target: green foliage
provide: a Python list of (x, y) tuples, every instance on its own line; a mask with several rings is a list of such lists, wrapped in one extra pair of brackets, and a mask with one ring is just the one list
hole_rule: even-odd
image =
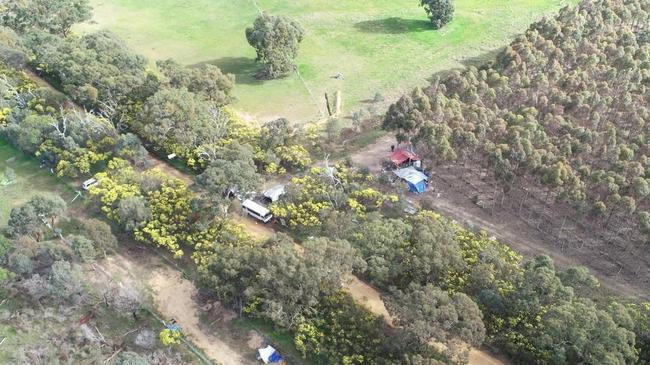
[(4, 235), (0, 234), (0, 263), (3, 263), (6, 258), (7, 255), (13, 250), (14, 246), (12, 242), (6, 237)]
[(76, 101), (88, 107), (96, 107), (101, 102), (117, 102), (132, 99), (138, 99), (150, 93), (146, 71), (146, 59), (129, 51), (121, 40), (106, 30), (76, 38), (70, 37), (64, 39), (54, 35), (40, 33), (30, 34), (26, 42), (28, 47), (34, 52), (35, 64), (60, 83), (64, 91)]
[(420, 5), (424, 8), (428, 15), (433, 25), (434, 29), (439, 29), (443, 27), (447, 24), (453, 19), (454, 11), (454, 0), (420, 0)]
[(94, 243), (96, 250), (104, 253), (108, 250), (112, 250), (117, 248), (117, 239), (113, 233), (110, 226), (106, 223), (97, 219), (87, 219), (82, 222), (82, 230), (81, 234)]
[(223, 74), (221, 70), (216, 66), (206, 63), (201, 64), (197, 67), (188, 68), (181, 65), (173, 60), (169, 59), (164, 61), (158, 61), (156, 64), (168, 80), (170, 86), (174, 88), (185, 88), (190, 92), (202, 95), (207, 100), (214, 103), (219, 106), (230, 104), (233, 100), (231, 93), (235, 83), (235, 79), (233, 75), (229, 74)]
[(388, 341), (390, 341), (383, 329), (384, 324), (382, 318), (372, 314), (371, 312), (355, 303), (353, 299), (346, 293), (341, 291), (323, 298), (317, 306), (313, 316), (298, 325), (294, 338), (295, 345), (304, 357), (312, 359), (319, 364), (385, 364), (392, 360), (398, 359), (400, 354), (392, 353), (386, 350), (389, 346)]
[(25, 204), (19, 207), (12, 209), (8, 224), (7, 233), (12, 237), (17, 237), (23, 235), (29, 235), (39, 240), (48, 228), (53, 228), (55, 219), (66, 211), (66, 203), (58, 196), (53, 196), (35, 195)]
[(3, 10), (0, 18), (0, 24), (14, 29), (19, 32), (25, 32), (38, 29), (65, 36), (69, 34), (71, 28), (74, 24), (83, 22), (91, 18), (92, 10), (88, 0), (27, 0), (23, 1), (8, 1), (4, 9), (0, 6), (0, 10)]
[(291, 238), (282, 234), (268, 240), (263, 246), (246, 244), (241, 238), (226, 244), (207, 246), (207, 242), (201, 246), (201, 254), (196, 254), (194, 258), (207, 285), (224, 301), (243, 309), (246, 314), (264, 317), (286, 328), (295, 328), (308, 313), (312, 312), (321, 297), (340, 290), (343, 277), (355, 268), (363, 266), (363, 262), (358, 258), (357, 253), (348, 242), (336, 240), (332, 241), (321, 238), (304, 242), (304, 252), (296, 246)]
[(180, 245), (186, 242), (189, 235), (189, 221), (191, 212), (190, 205), (193, 194), (182, 181), (174, 179), (165, 179), (160, 188), (148, 194), (147, 198), (151, 208), (152, 218), (144, 226), (135, 229), (134, 234), (136, 240), (148, 243), (152, 243), (158, 246), (166, 248), (173, 253), (175, 257), (180, 257), (184, 255)]
[[(638, 363), (643, 364), (650, 363), (650, 302), (644, 302), (637, 304), (628, 304), (626, 308), (630, 317), (629, 326), (625, 328), (633, 330), (636, 336), (635, 341), (636, 346), (639, 351), (638, 355), (639, 359)], [(613, 316), (614, 320), (618, 322), (616, 317)]]
[(298, 47), (304, 36), (304, 30), (298, 23), (283, 16), (274, 16), (263, 12), (255, 21), (252, 27), (246, 28), (246, 38), (248, 42), (257, 52), (257, 61), (263, 63), (264, 67), (256, 74), (260, 78), (267, 78), (271, 79), (285, 76), (296, 69), (294, 61), (298, 53)]
[(461, 293), (450, 295), (446, 292), (430, 284), (423, 286), (411, 284), (406, 292), (398, 291), (394, 292), (387, 303), (389, 311), (398, 318), (398, 323), (408, 331), (416, 341), (425, 346), (433, 339), (445, 343), (453, 344), (452, 338), (457, 338), (475, 346), (481, 345), (485, 337), (486, 331), (482, 319), (482, 314), (475, 302), (465, 294)]
[(110, 219), (118, 219), (118, 205), (122, 199), (139, 196), (141, 194), (140, 183), (140, 178), (136, 174), (132, 166), (127, 161), (120, 159), (112, 159), (108, 164), (105, 171), (94, 175), (98, 183), (90, 189), (90, 195), (99, 199), (102, 205), (101, 209)]
[(197, 183), (203, 187), (210, 193), (211, 197), (218, 198), (222, 197), (231, 191), (236, 193), (245, 194), (256, 191), (261, 186), (261, 179), (258, 173), (252, 157), (252, 151), (248, 150), (231, 158), (218, 159), (211, 161), (205, 171), (196, 178)]
[(159, 339), (161, 343), (165, 346), (171, 346), (177, 344), (179, 344), (182, 337), (181, 331), (177, 331), (169, 329), (163, 329), (159, 334)]
[(131, 232), (145, 224), (148, 221), (152, 219), (152, 215), (151, 210), (145, 198), (141, 196), (135, 196), (129, 197), (120, 200), (117, 207), (117, 219), (127, 231)]
[(585, 300), (566, 303), (551, 307), (543, 316), (537, 335), (531, 338), (539, 352), (540, 357), (536, 360), (561, 365), (585, 363), (600, 364), (628, 364), (633, 363), (638, 359), (634, 349), (634, 333), (624, 328), (618, 326), (607, 312), (597, 309), (593, 303)]
[(384, 194), (368, 186), (372, 178), (343, 163), (339, 163), (333, 167), (323, 168), (317, 167), (311, 168), (308, 174), (302, 177), (293, 177), (287, 188), (288, 192), (282, 200), (271, 206), (271, 210), (275, 216), (285, 220), (290, 227), (305, 232), (313, 232), (318, 230), (322, 223), (322, 217), (327, 210), (351, 211), (363, 217), (367, 212), (380, 210), (387, 201), (397, 201), (397, 196)]
[(72, 247), (75, 253), (84, 261), (92, 261), (97, 257), (97, 253), (94, 242), (85, 237), (81, 236), (72, 236), (68, 238), (72, 243)]
[(82, 290), (82, 273), (78, 266), (72, 266), (68, 261), (56, 261), (52, 264), (51, 271), (51, 275), (49, 280), (51, 287), (52, 295), (64, 300), (68, 300), (75, 294), (79, 294)]
[(189, 157), (192, 148), (198, 146), (198, 141), (207, 139), (210, 131), (208, 117), (209, 111), (208, 106), (199, 96), (184, 89), (162, 89), (148, 99), (144, 105), (136, 126), (141, 135), (145, 135), (147, 140), (164, 147), (167, 152)]
[(0, 293), (2, 293), (4, 288), (13, 277), (13, 273), (10, 271), (2, 267), (0, 267)]

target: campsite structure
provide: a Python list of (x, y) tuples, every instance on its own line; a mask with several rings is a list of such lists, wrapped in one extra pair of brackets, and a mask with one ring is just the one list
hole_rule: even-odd
[(263, 193), (264, 197), (264, 200), (269, 203), (277, 202), (280, 198), (281, 196), (285, 194), (286, 190), (284, 185), (278, 185), (271, 188), (270, 188)]
[(272, 363), (278, 363), (282, 361), (283, 359), (279, 352), (274, 348), (269, 345), (265, 347), (258, 349), (258, 358), (264, 362), (265, 364)]
[(390, 156), (390, 160), (393, 165), (397, 167), (401, 167), (412, 166), (420, 167), (420, 163), (421, 159), (418, 155), (411, 151), (403, 149), (398, 149), (393, 151)]
[(399, 169), (392, 172), (401, 179), (407, 182), (410, 191), (416, 193), (421, 193), (425, 192), (427, 187), (428, 181), (428, 176), (421, 171), (418, 170), (411, 166), (410, 167)]

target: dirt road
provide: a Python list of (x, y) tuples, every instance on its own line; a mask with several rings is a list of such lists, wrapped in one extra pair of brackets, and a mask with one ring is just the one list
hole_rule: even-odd
[(210, 358), (222, 365), (256, 365), (255, 356), (255, 351), (248, 348), (245, 343), (237, 346), (223, 340), (236, 341), (227, 333), (220, 333), (218, 337), (206, 330), (200, 323), (201, 307), (196, 297), (197, 289), (191, 281), (182, 278), (180, 271), (170, 267), (147, 250), (136, 259), (131, 255), (114, 255), (96, 264), (99, 268), (124, 284), (142, 291), (151, 291), (153, 301), (159, 313), (165, 318), (174, 318), (190, 341)]
[[(239, 348), (234, 348), (219, 338), (201, 329), (199, 322), (199, 306), (195, 299), (197, 290), (193, 283), (181, 277), (181, 273), (168, 267), (162, 267), (152, 273), (148, 283), (154, 292), (153, 298), (158, 310), (167, 318), (174, 318), (181, 327), (183, 332), (195, 345), (201, 349), (212, 359), (223, 365), (257, 365), (255, 361), (245, 358), (244, 356), (250, 357), (252, 351)], [(241, 353), (246, 350), (246, 354)]]

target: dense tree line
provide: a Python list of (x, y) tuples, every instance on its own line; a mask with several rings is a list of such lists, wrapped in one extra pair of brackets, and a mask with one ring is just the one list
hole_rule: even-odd
[[(287, 120), (279, 119), (259, 127), (240, 120), (227, 106), (233, 99), (231, 92), (234, 86), (234, 76), (223, 74), (218, 67), (208, 64), (192, 67), (185, 67), (172, 60), (158, 61), (155, 70), (149, 69), (147, 59), (130, 51), (119, 38), (107, 31), (64, 37), (59, 32), (49, 31), (37, 22), (28, 27), (18, 27), (15, 22), (7, 20), (2, 23), (15, 29), (1, 28), (0, 56), (6, 64), (18, 66), (28, 64), (90, 113), (76, 113), (74, 119), (100, 120), (113, 126), (106, 126), (111, 138), (115, 139), (118, 132), (132, 131), (156, 152), (165, 155), (174, 154), (182, 158), (189, 167), (199, 171), (209, 168), (213, 177), (217, 171), (234, 172), (233, 166), (226, 164), (218, 152), (224, 146), (236, 142), (253, 152), (255, 170), (268, 173), (283, 173), (291, 169), (302, 168), (311, 162), (310, 153), (300, 144), (309, 138), (304, 130), (291, 127)], [(106, 161), (106, 148), (99, 147), (102, 136), (94, 136), (94, 156), (85, 155), (86, 160)], [(229, 156), (238, 167), (251, 165), (248, 152), (241, 156), (234, 153)], [(120, 146), (137, 147), (133, 138), (115, 142)], [(56, 145), (58, 153), (75, 153)], [(250, 170), (245, 170), (241, 179), (251, 176)], [(20, 129), (18, 122), (11, 128)], [(45, 120), (44, 125), (55, 124)]]
[(386, 297), (389, 310), (406, 330), (405, 341), (422, 345), (433, 339), (446, 343), (454, 350), (462, 353), (466, 344), (480, 345), (484, 340), (502, 349), (518, 362), (542, 364), (607, 363), (626, 364), (641, 363), (648, 360), (648, 304), (621, 303), (614, 298), (597, 303), (590, 299), (600, 283), (584, 268), (556, 269), (551, 259), (543, 255), (528, 261), (494, 239), (468, 231), (436, 214), (424, 212), (405, 219), (390, 219), (372, 216), (366, 221), (355, 224), (343, 234), (361, 253), (366, 262), (366, 270), (359, 272), (388, 293)]
[(60, 107), (63, 101), (59, 96), (45, 88), (38, 88), (25, 74), (0, 65), (1, 78), (0, 83), (0, 90), (3, 96), (0, 100), (0, 108), (3, 112), (0, 118), (0, 134), (17, 147), (24, 151), (38, 156), (43, 164), (51, 166), (58, 175), (74, 177), (88, 175), (112, 157), (122, 157), (140, 165), (146, 163), (146, 152), (137, 138), (131, 134), (120, 134), (112, 123), (102, 117), (72, 109), (65, 109)]
[(647, 40), (649, 6), (647, 1), (606, 1), (588, 0), (577, 6), (563, 9), (557, 18), (544, 20), (533, 25), (497, 56), (495, 60), (482, 67), (453, 72), (424, 89), (417, 89), (391, 106), (385, 117), (384, 128), (397, 131), (399, 140), (412, 142), (433, 161), (440, 164), (467, 163), (489, 167), (505, 192), (535, 183), (560, 202), (570, 203), (582, 214), (598, 221), (601, 227), (608, 228), (614, 222), (626, 231), (625, 240), (647, 243), (650, 232), (649, 196), (650, 192), (649, 108), (650, 45)]
[[(520, 363), (557, 364), (587, 363), (594, 364), (607, 363), (630, 364), (647, 362), (649, 338), (647, 329), (649, 310), (648, 304), (622, 303), (616, 298), (595, 301), (589, 298), (599, 291), (599, 282), (584, 268), (556, 269), (551, 259), (544, 255), (527, 261), (503, 244), (483, 233), (476, 234), (431, 212), (424, 212), (408, 218), (401, 218), (403, 205), (372, 187), (365, 174), (340, 163), (334, 168), (319, 168), (300, 178), (294, 178), (283, 201), (272, 206), (273, 211), (287, 221), (288, 226), (301, 235), (322, 235), (350, 242), (364, 260), (366, 265), (355, 267), (356, 273), (382, 289), (387, 306), (399, 330), (391, 334), (392, 345), (426, 352), (433, 340), (447, 346), (449, 359), (462, 362), (470, 345), (477, 346), (485, 341), (500, 348)], [(296, 340), (299, 347), (308, 346), (311, 341), (325, 341), (326, 334), (318, 331), (317, 324), (329, 320), (326, 316), (315, 323), (300, 324)], [(363, 202), (362, 209), (354, 209), (357, 200)], [(390, 354), (390, 347), (382, 347), (384, 353)], [(363, 194), (373, 198), (364, 201)]]

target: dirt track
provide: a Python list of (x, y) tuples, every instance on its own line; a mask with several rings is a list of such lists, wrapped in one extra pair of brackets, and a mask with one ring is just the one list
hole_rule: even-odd
[(199, 325), (199, 306), (195, 299), (197, 290), (193, 283), (181, 277), (181, 273), (168, 267), (158, 269), (152, 273), (148, 283), (154, 291), (154, 301), (159, 311), (168, 318), (174, 318), (179, 324), (183, 332), (194, 344), (200, 348), (211, 358), (223, 365), (252, 365), (257, 363), (245, 358), (242, 352), (246, 351), (249, 355), (251, 350), (233, 348), (218, 337), (204, 331)]

